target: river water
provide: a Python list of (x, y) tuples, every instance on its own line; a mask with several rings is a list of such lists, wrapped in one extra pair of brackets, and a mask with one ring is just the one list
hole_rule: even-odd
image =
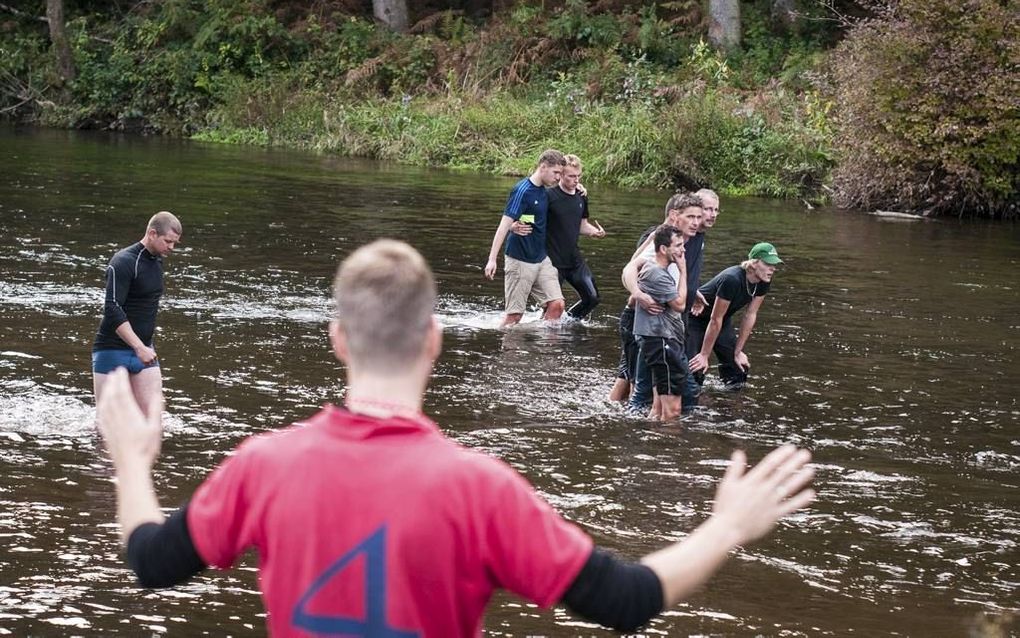
[[(233, 571), (208, 573), (182, 588), (157, 592), (136, 589), (120, 558), (110, 469), (92, 426), (90, 347), (101, 309), (104, 267), (112, 253), (140, 238), (148, 215), (161, 208), (175, 211), (186, 225), (182, 245), (166, 262), (166, 287), (157, 336), (168, 399), (167, 432), (156, 476), (163, 506), (180, 504), (224, 454), (249, 434), (283, 426), (343, 396), (342, 369), (330, 356), (325, 335), (329, 288), (336, 263), (356, 246), (379, 236), (403, 237), (423, 252), (438, 276), (446, 346), (425, 403), (453, 439), (503, 458), (527, 476), (554, 506), (611, 549), (633, 559), (681, 537), (704, 518), (724, 461), (735, 446), (757, 459), (779, 442), (791, 441), (814, 450), (819, 498), (812, 508), (783, 522), (767, 540), (738, 552), (709, 586), (647, 627), (645, 635), (913, 635), (964, 635), (983, 613), (998, 617), (1020, 609), (1020, 414), (1018, 386), (1020, 227), (960, 221), (904, 223), (774, 201), (726, 198), (706, 246), (706, 275), (738, 262), (755, 241), (775, 242), (784, 259), (751, 341), (752, 383), (739, 395), (708, 386), (705, 409), (678, 425), (655, 425), (632, 417), (606, 401), (618, 354), (615, 318), (625, 299), (617, 276), (642, 229), (660, 219), (666, 192), (620, 192), (591, 185), (592, 213), (610, 235), (582, 243), (605, 298), (590, 323), (543, 327), (532, 312), (517, 330), (499, 332), (503, 283), (484, 281), (481, 268), (512, 178), (443, 172), (303, 154), (130, 137), (0, 129), (0, 607), (0, 635), (264, 635), (253, 556)], [(544, 611), (502, 594), (490, 605), (486, 632), (494, 636), (611, 634), (558, 610)]]

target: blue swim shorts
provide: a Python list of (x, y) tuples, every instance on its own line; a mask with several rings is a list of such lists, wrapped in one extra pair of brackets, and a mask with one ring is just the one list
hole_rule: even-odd
[(147, 368), (159, 366), (158, 358), (148, 364), (144, 364), (132, 349), (106, 349), (92, 352), (92, 368), (94, 373), (107, 374), (119, 367), (124, 367), (132, 374), (136, 374)]

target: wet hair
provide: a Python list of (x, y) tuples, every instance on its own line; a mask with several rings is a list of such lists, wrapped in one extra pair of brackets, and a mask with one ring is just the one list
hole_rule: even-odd
[(678, 210), (682, 210), (689, 207), (694, 207), (703, 208), (704, 206), (702, 199), (698, 195), (690, 193), (676, 193), (666, 202), (664, 212), (667, 217), (671, 211)]
[(564, 166), (566, 162), (564, 154), (556, 149), (548, 149), (541, 154), (538, 160), (538, 165), (540, 166), (544, 164), (550, 166)]
[(175, 215), (167, 211), (160, 211), (151, 217), (147, 225), (146, 232), (150, 230), (155, 230), (158, 236), (163, 236), (172, 231), (178, 235), (182, 235), (182, 227), (181, 223)]
[(580, 158), (576, 155), (568, 154), (564, 156), (564, 166), (575, 167), (579, 170), (582, 170), (582, 164)]
[(345, 335), (351, 359), (360, 368), (378, 372), (391, 371), (412, 363), (421, 355), (432, 319), (437, 292), (433, 274), (421, 254), (407, 243), (383, 238), (357, 249), (340, 264), (334, 283), (334, 296), (336, 303), (336, 318)]
[(653, 239), (653, 243), (656, 254), (658, 253), (660, 248), (664, 246), (669, 247), (672, 243), (674, 235), (682, 234), (680, 230), (673, 226), (668, 224), (662, 224), (655, 231)]

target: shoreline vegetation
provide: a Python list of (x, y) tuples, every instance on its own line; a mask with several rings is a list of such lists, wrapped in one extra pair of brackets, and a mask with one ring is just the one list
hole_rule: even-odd
[(406, 28), (372, 18), (373, 5), (405, 5), (397, 0), (230, 0), (98, 1), (48, 0), (46, 16), (0, 3), (0, 117), (44, 126), (128, 130), (228, 143), (284, 146), (426, 166), (524, 175), (542, 149), (555, 146), (585, 158), (585, 181), (631, 188), (713, 188), (729, 195), (769, 196), (926, 215), (1014, 217), (1020, 212), (1020, 63), (1020, 44), (1014, 29), (1020, 10), (1014, 0), (825, 0), (533, 1), (509, 0), (413, 3)]

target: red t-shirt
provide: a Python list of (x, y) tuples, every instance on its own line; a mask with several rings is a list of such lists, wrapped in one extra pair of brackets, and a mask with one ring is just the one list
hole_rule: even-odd
[(507, 464), (451, 442), (430, 419), (375, 419), (328, 406), (312, 418), (287, 429), (249, 438), (200, 485), (188, 508), (188, 529), (199, 555), (208, 564), (228, 569), (247, 548), (258, 549), (261, 589), (272, 636), (331, 634), (449, 637), (481, 635), (484, 609), (495, 587), (504, 588), (546, 608), (559, 601), (592, 552), (592, 541), (584, 532), (560, 516)]

